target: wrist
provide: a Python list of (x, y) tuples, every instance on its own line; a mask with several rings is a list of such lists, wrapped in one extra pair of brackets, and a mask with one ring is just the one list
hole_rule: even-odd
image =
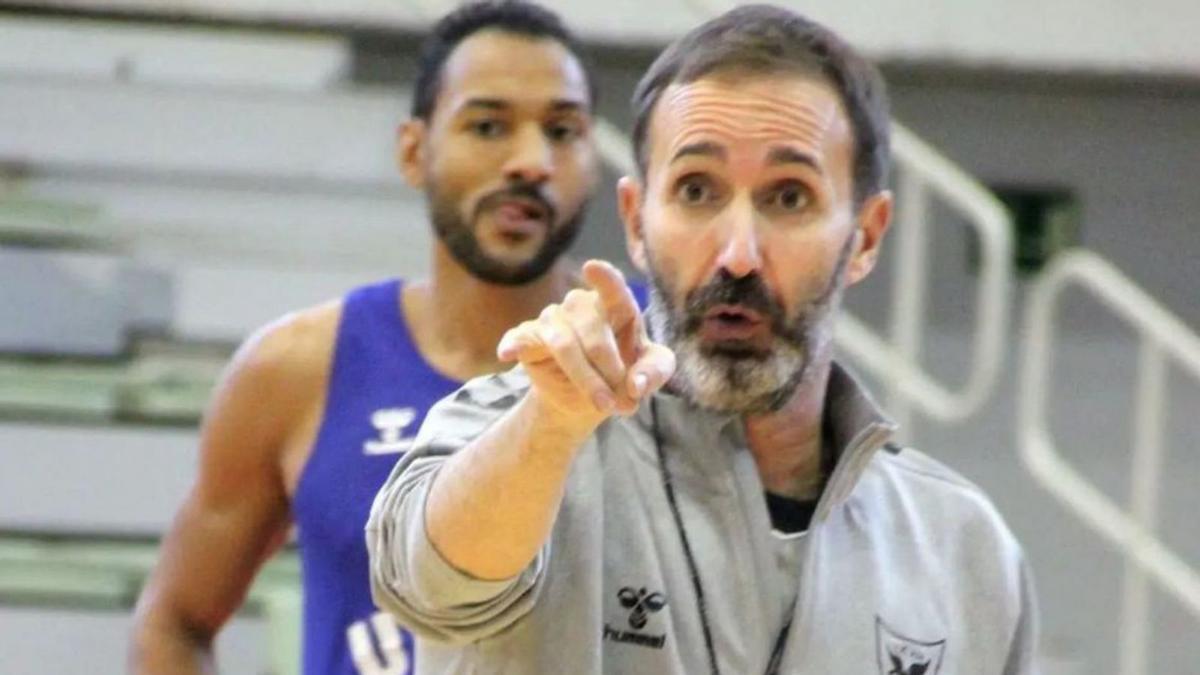
[(583, 411), (569, 410), (546, 399), (537, 392), (536, 388), (531, 388), (520, 403), (523, 420), (533, 430), (576, 444), (582, 444), (609, 415), (589, 408)]

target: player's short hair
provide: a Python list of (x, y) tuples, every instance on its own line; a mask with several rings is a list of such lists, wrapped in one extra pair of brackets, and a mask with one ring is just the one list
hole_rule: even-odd
[(856, 203), (884, 189), (890, 163), (890, 115), (885, 85), (879, 71), (840, 37), (827, 28), (790, 10), (768, 5), (749, 5), (734, 9), (701, 25), (667, 47), (653, 63), (637, 85), (632, 100), (634, 120), (633, 140), (635, 159), (640, 174), (645, 177), (648, 161), (646, 142), (650, 118), (663, 91), (673, 83), (690, 83), (717, 72), (744, 71), (766, 74), (791, 73), (819, 78), (831, 85), (840, 97), (852, 127), (855, 142), (853, 173), (854, 195)]
[(440, 89), (442, 68), (450, 55), (463, 40), (482, 30), (496, 30), (537, 39), (551, 39), (563, 45), (581, 65), (585, 75), (589, 93), (590, 105), (595, 106), (596, 94), (593, 74), (580, 45), (556, 13), (536, 4), (520, 0), (488, 0), (467, 3), (446, 15), (436, 23), (422, 44), (419, 55), (416, 81), (412, 98), (411, 116), (426, 120), (432, 115)]

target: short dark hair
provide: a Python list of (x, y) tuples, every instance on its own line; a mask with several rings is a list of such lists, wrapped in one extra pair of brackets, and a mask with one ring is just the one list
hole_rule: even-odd
[(447, 14), (435, 24), (420, 49), (415, 87), (412, 101), (411, 116), (427, 120), (432, 114), (440, 89), (442, 68), (449, 56), (462, 41), (479, 31), (490, 29), (529, 37), (551, 39), (563, 45), (581, 65), (587, 81), (590, 103), (594, 108), (596, 96), (593, 74), (580, 45), (558, 15), (550, 10), (533, 3), (520, 0), (489, 0), (468, 3)]
[(651, 115), (663, 91), (673, 83), (691, 83), (707, 75), (722, 71), (747, 71), (766, 74), (792, 72), (824, 78), (840, 96), (852, 127), (855, 143), (853, 172), (854, 196), (856, 204), (885, 188), (890, 161), (890, 116), (885, 86), (879, 71), (841, 38), (825, 27), (789, 10), (769, 5), (747, 5), (732, 10), (703, 24), (667, 47), (653, 63), (636, 87), (632, 100), (634, 120), (633, 143), (638, 170), (645, 176), (648, 162), (646, 140)]

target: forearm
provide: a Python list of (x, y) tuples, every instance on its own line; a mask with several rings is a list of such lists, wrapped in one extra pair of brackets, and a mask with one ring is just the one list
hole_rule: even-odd
[(212, 639), (172, 622), (143, 620), (136, 625), (129, 655), (130, 672), (139, 675), (194, 675), (211, 674), (216, 672), (212, 651)]
[(562, 500), (564, 487), (574, 456), (595, 428), (572, 426), (539, 402), (535, 393), (529, 394), (486, 432), (448, 460), (434, 480), (426, 501), (425, 524), (430, 542), (452, 567), (480, 579), (499, 580), (514, 577), (531, 562), (549, 535)]

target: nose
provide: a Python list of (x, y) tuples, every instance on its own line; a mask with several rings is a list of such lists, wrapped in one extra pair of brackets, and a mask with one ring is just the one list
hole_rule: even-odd
[(730, 204), (730, 213), (717, 262), (719, 268), (735, 278), (742, 278), (761, 271), (763, 263), (760, 238), (755, 211), (749, 200), (736, 200)]
[(550, 144), (540, 126), (535, 124), (525, 124), (515, 136), (511, 154), (504, 165), (504, 174), (509, 181), (539, 184), (546, 182), (550, 176), (552, 164), (552, 154)]

